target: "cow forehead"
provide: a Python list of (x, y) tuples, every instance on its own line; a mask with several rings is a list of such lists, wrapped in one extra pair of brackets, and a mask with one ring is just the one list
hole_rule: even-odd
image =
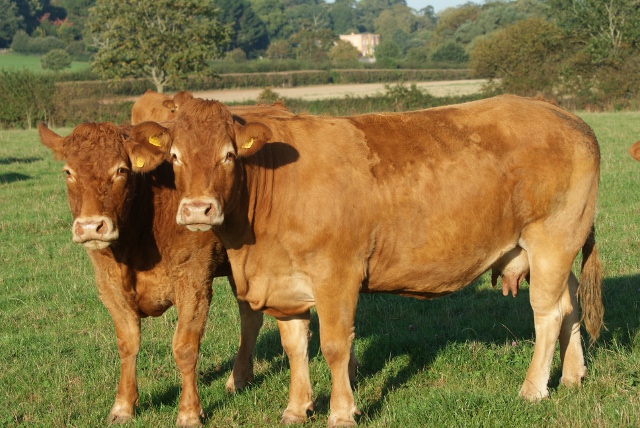
[(174, 124), (172, 135), (173, 144), (185, 155), (193, 156), (201, 154), (212, 154), (218, 151), (223, 147), (232, 144), (234, 132), (232, 115), (224, 105), (216, 101), (197, 99), (193, 99), (186, 103), (183, 110)]
[(92, 123), (79, 125), (64, 140), (63, 148), (65, 161), (73, 167), (74, 171), (81, 173), (89, 173), (96, 176), (109, 174), (112, 168), (120, 163), (125, 162), (127, 158), (126, 151), (123, 145), (123, 141), (126, 136), (122, 130), (113, 124), (105, 124)]

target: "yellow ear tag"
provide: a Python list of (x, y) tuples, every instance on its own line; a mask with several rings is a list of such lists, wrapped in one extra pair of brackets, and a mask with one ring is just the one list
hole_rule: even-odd
[(148, 140), (150, 144), (157, 147), (161, 147), (161, 142), (160, 138), (154, 136), (150, 136)]
[(254, 139), (252, 138), (241, 146), (243, 147), (241, 148), (247, 149), (251, 148), (254, 142)]
[(135, 165), (137, 168), (141, 168), (145, 165), (145, 161), (144, 159), (140, 157), (136, 157), (135, 161)]

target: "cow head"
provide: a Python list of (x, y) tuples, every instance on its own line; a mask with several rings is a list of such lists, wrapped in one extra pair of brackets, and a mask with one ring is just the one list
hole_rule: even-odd
[(216, 101), (194, 99), (183, 106), (183, 110), (171, 126), (172, 143), (169, 156), (172, 163), (176, 179), (176, 187), (182, 197), (178, 210), (176, 219), (178, 224), (186, 226), (193, 231), (206, 231), (223, 222), (225, 213), (233, 209), (237, 201), (240, 187), (243, 181), (243, 171), (242, 160), (255, 154), (271, 137), (271, 131), (264, 123), (252, 122), (242, 125), (234, 120), (229, 110), (222, 104)]
[(126, 220), (131, 201), (135, 193), (136, 174), (150, 171), (159, 165), (165, 158), (164, 154), (171, 142), (163, 127), (151, 122), (146, 122), (134, 127), (119, 127), (111, 123), (87, 123), (79, 125), (66, 137), (59, 136), (44, 124), (39, 124), (40, 141), (52, 150), (57, 158), (66, 161), (63, 170), (66, 180), (68, 201), (73, 215), (72, 237), (74, 242), (83, 244), (87, 249), (105, 249), (119, 238), (119, 228)]

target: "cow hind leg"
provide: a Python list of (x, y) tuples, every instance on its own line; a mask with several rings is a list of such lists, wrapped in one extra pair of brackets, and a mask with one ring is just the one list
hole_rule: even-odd
[(254, 311), (247, 302), (237, 300), (241, 321), (241, 334), (239, 346), (232, 371), (226, 383), (226, 390), (231, 393), (242, 389), (252, 382), (254, 377), (253, 366), (253, 358), (258, 335), (263, 323), (263, 313), (259, 311)]
[[(530, 259), (530, 300), (534, 315), (535, 331), (536, 337), (533, 357), (524, 382), (520, 390), (520, 396), (531, 401), (535, 401), (548, 397), (549, 393), (547, 387), (556, 343), (560, 337), (563, 348), (568, 379), (578, 375), (582, 351), (576, 350), (580, 345), (579, 328), (576, 327), (577, 307), (574, 289), (572, 294), (569, 286), (572, 263), (577, 253), (569, 250), (572, 239), (567, 236), (562, 241), (562, 233), (548, 233), (542, 228), (530, 227), (522, 240)], [(572, 288), (577, 289), (577, 285), (573, 283)]]
[(561, 327), (560, 338), (560, 353), (562, 364), (562, 373), (561, 384), (568, 386), (579, 386), (587, 372), (585, 364), (580, 334), (580, 320), (578, 312), (578, 304), (577, 293), (579, 284), (577, 279), (572, 272), (569, 277), (568, 289), (572, 310), (564, 319)]

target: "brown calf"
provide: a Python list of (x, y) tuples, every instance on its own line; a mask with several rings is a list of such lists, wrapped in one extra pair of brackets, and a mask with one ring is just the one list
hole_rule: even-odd
[[(148, 316), (159, 316), (172, 305), (177, 305), (178, 322), (173, 341), (173, 354), (184, 380), (177, 423), (181, 426), (199, 425), (202, 411), (197, 391), (195, 371), (200, 341), (207, 317), (211, 295), (211, 282), (214, 276), (230, 275), (230, 268), (225, 253), (214, 234), (193, 235), (175, 224), (176, 207), (179, 201), (174, 185), (172, 167), (167, 163), (151, 171), (137, 154), (144, 153), (162, 161), (164, 155), (156, 145), (167, 144), (160, 139), (152, 138), (140, 144), (135, 142), (135, 136), (142, 132), (152, 135), (158, 127), (152, 123), (131, 127), (118, 127), (109, 123), (90, 123), (77, 126), (65, 139), (41, 124), (39, 128), (42, 142), (53, 150), (57, 158), (65, 160), (64, 172), (66, 177), (69, 202), (73, 216), (72, 236), (74, 242), (84, 245), (93, 264), (100, 297), (112, 316), (115, 325), (121, 362), (121, 375), (115, 401), (108, 418), (108, 422), (124, 422), (133, 417), (133, 409), (138, 400), (136, 373), (136, 362), (140, 341), (140, 318)], [(245, 386), (253, 377), (252, 354), (262, 321), (262, 314), (253, 310), (244, 302), (239, 302), (242, 331), (239, 352), (226, 387), (231, 390)]]
[[(223, 104), (195, 99), (185, 105), (177, 119), (162, 134), (171, 140), (170, 153), (181, 199), (176, 221), (194, 230), (213, 230), (227, 249), (239, 298), (257, 309), (276, 316), (281, 330), (295, 331), (283, 345), (293, 364), (302, 361), (310, 307), (316, 306), (320, 324), (321, 348), (332, 374), (329, 426), (352, 425), (357, 410), (350, 387), (348, 366), (358, 292), (384, 292), (432, 299), (459, 290), (493, 266), (519, 280), (521, 272), (528, 269), (536, 335), (534, 355), (519, 395), (534, 401), (548, 396), (547, 385), (556, 342), (560, 341), (563, 385), (579, 385), (586, 371), (580, 337), (578, 293), (587, 330), (594, 341), (602, 326), (601, 269), (594, 238), (594, 221), (599, 175), (600, 150), (592, 130), (579, 118), (547, 102), (509, 95), (475, 102), (414, 112), (364, 115), (338, 118), (303, 115), (239, 122)], [(283, 420), (303, 420), (311, 403), (311, 386), (306, 379), (292, 379), (289, 402)], [(580, 249), (584, 255), (580, 285), (570, 269)], [(517, 247), (525, 251), (526, 264), (509, 258)]]

